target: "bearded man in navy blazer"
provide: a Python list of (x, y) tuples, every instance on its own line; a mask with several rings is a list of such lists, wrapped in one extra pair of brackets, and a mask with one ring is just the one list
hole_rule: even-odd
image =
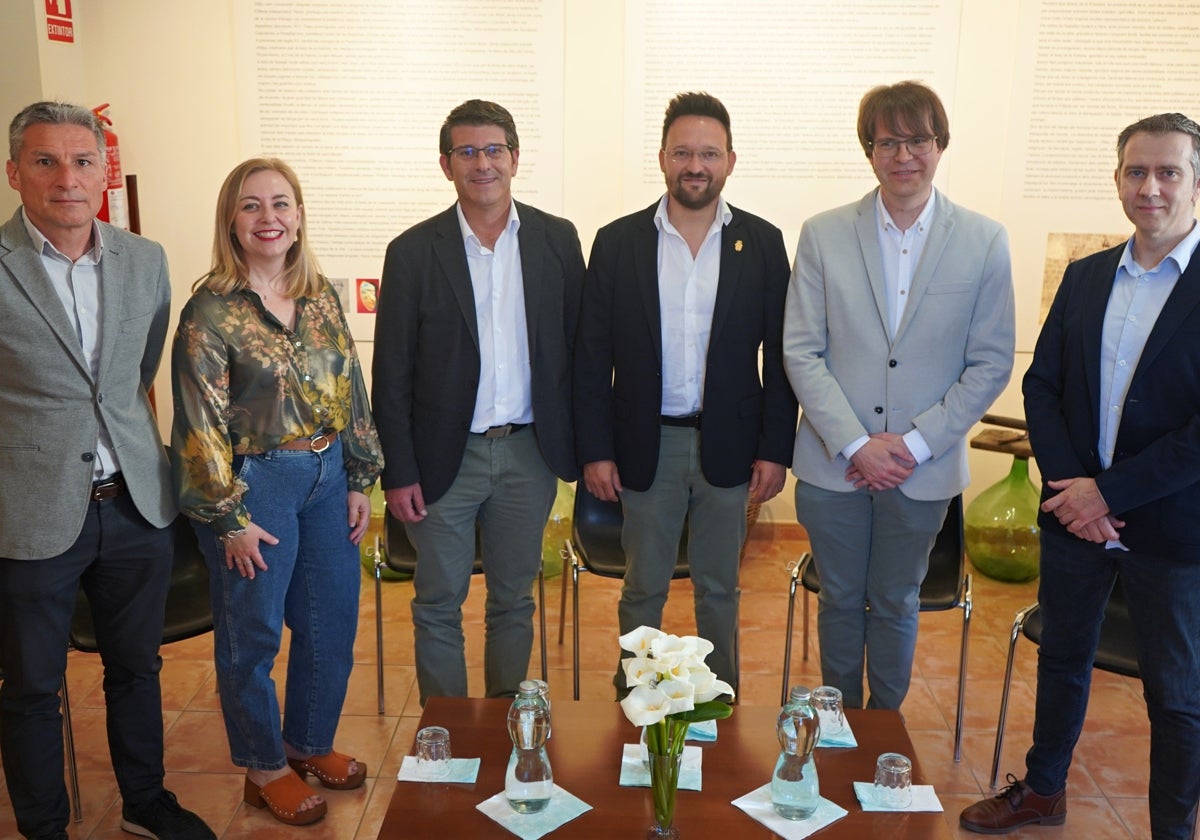
[[(611, 223), (597, 233), (587, 271), (575, 361), (575, 417), (578, 453), (588, 491), (602, 500), (621, 500), (624, 518), (622, 540), (628, 564), (618, 608), (621, 634), (645, 625), (659, 628), (686, 517), (697, 632), (715, 646), (707, 662), (719, 678), (737, 687), (738, 567), (745, 535), (747, 498), (766, 502), (783, 488), (798, 408), (783, 371), (780, 340), (788, 267), (781, 231), (763, 220), (729, 205), (720, 194), (735, 163), (728, 112), (719, 100), (705, 93), (683, 93), (671, 100), (664, 121), (659, 163), (667, 184), (666, 195), (649, 207)], [(620, 668), (614, 681), (619, 691), (626, 685)]]
[(1192, 840), (1200, 791), (1200, 301), (1200, 231), (1194, 212), (1200, 192), (1200, 125), (1178, 113), (1150, 116), (1125, 128), (1118, 137), (1115, 179), (1119, 198), (1136, 231), (1127, 243), (1074, 262), (1067, 268), (1040, 335), (1023, 386), (1030, 440), (1043, 477), (1039, 602), (1044, 623), (1039, 649), (1035, 725), (1024, 778), (960, 814), (960, 824), (969, 830), (997, 835), (1030, 823), (1061, 824), (1066, 818), (1065, 788), (1070, 761), (1085, 718), (1093, 663), (1106, 603), (1118, 577), (1135, 631), (1136, 650), (1150, 725), (1149, 812), (1154, 840)]
[(488, 696), (514, 696), (527, 674), (533, 635), (532, 585), (540, 567), (543, 530), (556, 494), (556, 475), (569, 482), (577, 477), (571, 417), (571, 360), (584, 267), (577, 231), (570, 222), (513, 200), (510, 185), (519, 165), (519, 140), (511, 113), (495, 103), (471, 99), (451, 111), (440, 131), (440, 165), (458, 193), (457, 204), (401, 234), (387, 248), (378, 304), (373, 365), (373, 412), (387, 461), (381, 478), (390, 513), (402, 522), (418, 554), (412, 608), (420, 699), (468, 694), (461, 607), (469, 591), (479, 521), (486, 588), (485, 691)]
[(58, 690), (66, 668), (69, 631), (79, 588), (88, 595), (103, 665), (109, 753), (122, 798), (121, 827), (131, 833), (168, 840), (208, 840), (214, 833), (164, 789), (163, 738), (159, 650), (173, 559), (171, 523), (178, 511), (170, 489), (168, 462), (148, 395), (161, 356), (169, 315), (170, 285), (163, 247), (96, 219), (105, 187), (105, 138), (96, 117), (86, 108), (57, 102), (37, 102), (23, 109), (10, 123), (8, 181), (20, 194), (22, 206), (0, 229), (0, 561), (0, 749), (17, 828), (26, 837), (66, 840), (69, 806), (63, 773), (63, 731)]

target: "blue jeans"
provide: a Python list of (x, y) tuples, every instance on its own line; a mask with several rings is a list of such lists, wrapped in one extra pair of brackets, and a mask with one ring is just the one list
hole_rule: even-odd
[(1139, 664), (1151, 730), (1149, 810), (1154, 839), (1192, 840), (1200, 794), (1200, 566), (1195, 557), (1170, 557), (1108, 549), (1049, 528), (1041, 531), (1041, 575), (1038, 598), (1044, 621), (1039, 651), (1035, 722), (1032, 746), (1026, 757), (1026, 782), (1037, 793), (1050, 794), (1064, 788), (1072, 754), (1086, 715), (1094, 655), (1106, 604), (1115, 579), (1119, 575), (1135, 631)]
[[(280, 540), (277, 545), (259, 544), (267, 568), (251, 580), (226, 567), (224, 547), (210, 526), (195, 525), (211, 574), (215, 629), (215, 660), (223, 713), (234, 765), (268, 771), (285, 766), (284, 741), (303, 754), (325, 754), (331, 751), (353, 661), (361, 574), (358, 549), (349, 541), (346, 476), (340, 439), (322, 453), (281, 450), (235, 458), (234, 467), (249, 488), (243, 500), (255, 523)], [(288, 660), (283, 729), (279, 729), (280, 712), (271, 671), (280, 646), (284, 622), (292, 632)]]

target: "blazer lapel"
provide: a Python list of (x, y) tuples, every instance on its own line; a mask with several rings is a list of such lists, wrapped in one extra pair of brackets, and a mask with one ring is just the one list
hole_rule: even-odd
[(655, 350), (658, 369), (662, 367), (662, 332), (660, 299), (658, 285), (658, 229), (654, 222), (654, 214), (657, 208), (657, 203), (649, 208), (638, 221), (636, 225), (635, 245), (633, 250), (635, 282), (641, 294), (644, 313), (652, 339), (651, 343)]
[[(1099, 427), (1100, 372), (1103, 324), (1122, 249), (1116, 247), (1108, 258), (1099, 263), (1093, 278), (1089, 278), (1082, 303), (1081, 326), (1082, 353), (1085, 360), (1085, 376), (1088, 402), (1093, 429), (1098, 433)], [(1143, 352), (1143, 363), (1147, 355)], [(1151, 335), (1157, 331), (1157, 325)]]
[(129, 261), (117, 245), (106, 242), (100, 263), (100, 341), (98, 371), (98, 379), (102, 379), (112, 357), (120, 329), (124, 290), (134, 282)]
[(721, 234), (721, 247), (718, 283), (714, 305), (709, 344), (710, 349), (715, 345), (715, 340), (730, 312), (734, 303), (744, 264), (747, 257), (746, 242), (742, 237), (742, 221), (740, 211), (730, 207), (733, 214), (729, 224), (724, 227)]
[(545, 259), (546, 237), (542, 220), (530, 207), (516, 203), (519, 221), (518, 238), (520, 253), (523, 292), (529, 350), (529, 355), (531, 359), (536, 357), (536, 341), (538, 333), (538, 317), (541, 310), (540, 303), (543, 285), (543, 267)]
[(472, 340), (477, 350), (479, 349), (479, 340), (474, 293), (465, 252), (465, 247), (455, 205), (438, 217), (435, 223), (435, 239), (433, 245), (435, 256), (444, 273), (461, 310)]
[(921, 258), (914, 272), (905, 307), (896, 334), (896, 341), (902, 335), (918, 309), (921, 300), (937, 272), (938, 266), (955, 227), (954, 212), (953, 205), (942, 195), (937, 198), (928, 236), (921, 253)]
[(866, 195), (860, 202), (856, 210), (855, 228), (860, 245), (860, 249), (870, 288), (884, 332), (892, 340), (889, 321), (882, 261), (878, 239), (875, 203), (876, 189)]
[(78, 336), (31, 242), (18, 211), (0, 232), (0, 246), (9, 251), (0, 258), (14, 282), (47, 323), (56, 337), (79, 368), (91, 380), (91, 372), (82, 350)]
[(1178, 280), (1151, 331), (1134, 374), (1135, 379), (1152, 364), (1186, 319), (1190, 319), (1200, 302), (1200, 248), (1197, 248), (1189, 262), (1187, 269)]

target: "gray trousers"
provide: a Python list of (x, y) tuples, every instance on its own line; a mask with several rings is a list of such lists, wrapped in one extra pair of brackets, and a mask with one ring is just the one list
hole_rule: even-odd
[(841, 689), (846, 708), (863, 707), (863, 670), (865, 657), (869, 692), (868, 708), (899, 709), (909, 689), (918, 628), (919, 590), (927, 570), (930, 553), (945, 517), (950, 500), (922, 501), (910, 499), (898, 489), (877, 492), (864, 489), (839, 493), (798, 481), (795, 494), (798, 521), (806, 528), (821, 581), (818, 624), (823, 682)]
[[(654, 481), (646, 491), (623, 490), (621, 499), (624, 521), (621, 541), (628, 561), (618, 611), (621, 635), (645, 625), (680, 634), (671, 628), (661, 628), (662, 617), (686, 519), (688, 534), (687, 556), (693, 588), (697, 634), (715, 645), (705, 662), (719, 678), (736, 688), (738, 683), (738, 579), (740, 552), (746, 535), (747, 483), (728, 488), (715, 487), (705, 480), (699, 462), (700, 433), (694, 429), (663, 426), (661, 432), (659, 456)], [(620, 667), (613, 683), (621, 690), (625, 683)]]
[(431, 696), (468, 696), (461, 607), (468, 594), (476, 550), (476, 520), (479, 524), (483, 568), (487, 591), (485, 606), (485, 690), (487, 697), (515, 696), (519, 683), (527, 677), (533, 639), (534, 600), (531, 589), (540, 567), (543, 531), (557, 491), (556, 478), (542, 458), (532, 426), (505, 438), (490, 439), (471, 433), (460, 470), (448, 493), (429, 506), (426, 519), (405, 525), (418, 556), (414, 582), (415, 596), (412, 602), (416, 667), (421, 705)]

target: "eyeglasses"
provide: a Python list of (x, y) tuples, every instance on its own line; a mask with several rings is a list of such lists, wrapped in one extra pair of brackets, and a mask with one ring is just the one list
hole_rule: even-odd
[(920, 156), (930, 153), (936, 147), (938, 138), (931, 136), (918, 136), (906, 139), (899, 139), (889, 138), (871, 143), (872, 150), (882, 158), (890, 158), (897, 155), (901, 146), (905, 146), (910, 154), (914, 156)]
[(471, 162), (480, 154), (485, 155), (489, 160), (496, 161), (513, 149), (509, 144), (490, 144), (483, 147), (477, 147), (470, 145), (459, 146), (450, 149), (445, 153), (464, 162)]
[(725, 152), (715, 149), (708, 149), (700, 151), (694, 151), (683, 149), (675, 149), (665, 153), (667, 157), (672, 163), (683, 165), (688, 164), (694, 157), (699, 159), (702, 164), (714, 164), (720, 161), (724, 156)]

